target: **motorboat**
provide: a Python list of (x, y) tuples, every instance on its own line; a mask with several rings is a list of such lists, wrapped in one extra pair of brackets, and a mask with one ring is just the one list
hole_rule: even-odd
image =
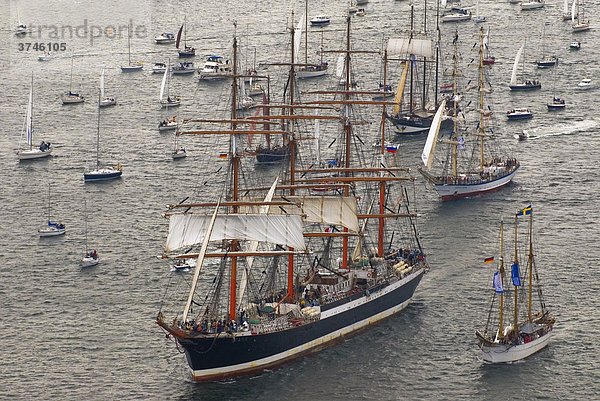
[(38, 61), (49, 61), (55, 58), (54, 57), (51, 53), (50, 53), (46, 51), (43, 54), (43, 55), (38, 56)]
[(543, 8), (545, 4), (545, 0), (532, 0), (528, 1), (525, 1), (521, 3), (521, 10), (530, 10)]
[(508, 119), (511, 120), (531, 119), (533, 116), (532, 112), (527, 108), (518, 108), (510, 110), (506, 114)]
[(442, 16), (442, 22), (458, 22), (470, 20), (472, 16), (471, 12), (465, 9), (460, 8), (456, 7), (452, 7), (450, 12)]
[(192, 74), (195, 72), (194, 65), (192, 62), (182, 62), (178, 65), (172, 67), (172, 73), (175, 74)]
[(310, 20), (311, 25), (316, 26), (322, 26), (329, 25), (330, 23), (330, 17), (327, 15), (318, 15), (316, 16)]
[(575, 41), (573, 42), (571, 42), (570, 47), (571, 50), (579, 50), (581, 47), (581, 42)]
[(356, 12), (356, 15), (359, 16), (365, 16), (367, 14), (365, 8), (358, 8)]
[(175, 42), (175, 38), (174, 34), (170, 33), (161, 33), (161, 34), (155, 37), (154, 39), (157, 45), (158, 44), (166, 44), (173, 43)]
[(154, 63), (154, 65), (152, 68), (152, 73), (155, 74), (163, 74), (165, 71), (167, 67), (166, 63), (158, 62), (156, 63)]
[(231, 65), (229, 61), (220, 56), (209, 56), (201, 69), (199, 69), (200, 80), (205, 80), (222, 79), (226, 77), (231, 74)]
[(583, 78), (578, 84), (578, 89), (583, 90), (587, 90), (595, 88), (595, 85), (590, 78)]
[(185, 148), (181, 147), (174, 149), (172, 153), (172, 158), (174, 159), (178, 159), (186, 157), (187, 155)]

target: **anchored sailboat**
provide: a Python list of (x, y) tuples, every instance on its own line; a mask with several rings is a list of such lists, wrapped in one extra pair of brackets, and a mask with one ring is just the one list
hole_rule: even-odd
[(20, 161), (36, 159), (47, 157), (51, 154), (51, 144), (44, 141), (43, 140), (39, 146), (33, 146), (33, 135), (34, 131), (33, 120), (33, 73), (32, 76), (29, 99), (26, 116), (25, 130), (26, 136), (26, 148), (18, 151), (18, 157)]
[[(482, 332), (477, 331), (478, 346), (482, 352), (484, 361), (491, 363), (514, 362), (525, 358), (539, 351), (548, 345), (555, 321), (546, 306), (543, 297), (537, 269), (534, 259), (533, 242), (533, 208), (529, 206), (516, 212), (514, 226), (514, 258), (510, 270), (510, 279), (504, 265), (503, 248), (503, 222), (500, 227), (500, 258), (498, 268), (493, 277), (493, 286), (495, 290), (486, 324)], [(519, 216), (529, 216), (528, 238), (529, 242), (527, 262), (522, 264), (518, 252), (518, 222)], [(494, 257), (486, 259), (486, 262), (493, 262)], [(537, 297), (537, 306), (534, 305), (533, 297)], [(513, 302), (510, 301), (509, 295), (513, 295)]]
[(99, 93), (97, 114), (98, 113), (97, 127), (96, 150), (96, 164), (94, 169), (84, 173), (84, 182), (92, 182), (109, 180), (121, 177), (122, 171), (120, 164), (118, 162), (116, 165), (112, 164), (101, 165), (99, 157), (100, 151), (100, 104), (101, 98)]
[(143, 63), (141, 62), (132, 63), (131, 58), (131, 34), (132, 33), (128, 32), (128, 63), (126, 66), (122, 66), (120, 67), (122, 72), (126, 73), (131, 72), (141, 71), (143, 68)]
[(62, 235), (66, 233), (66, 228), (64, 224), (60, 222), (53, 222), (51, 219), (51, 212), (50, 189), (50, 184), (48, 184), (48, 216), (47, 225), (41, 227), (38, 231), (40, 237), (46, 237)]
[[(317, 77), (325, 75), (328, 70), (328, 63), (323, 61), (323, 36), (321, 36), (321, 40), (320, 59), (318, 63), (310, 64), (309, 65), (308, 56), (308, 0), (305, 0), (305, 12), (298, 25), (295, 35), (295, 50), (297, 56), (300, 46), (301, 35), (302, 29), (302, 25), (304, 25), (304, 61), (305, 65), (300, 67), (296, 73), (296, 78), (300, 79)], [(296, 55), (295, 59), (297, 62), (298, 58)]]
[(105, 94), (105, 70), (103, 69), (101, 74), (100, 83), (100, 95), (101, 99), (100, 103), (100, 107), (105, 107), (109, 106), (116, 105), (116, 99), (113, 97), (106, 97)]
[(71, 69), (70, 76), (69, 91), (61, 96), (61, 98), (63, 105), (72, 104), (83, 103), (85, 98), (81, 95), (77, 93), (72, 92), (72, 87), (73, 69), (74, 61), (72, 55), (71, 60)]
[[(260, 135), (267, 131), (249, 131), (245, 127), (259, 121), (261, 125), (285, 119), (291, 124), (309, 115), (291, 114), (239, 118), (232, 100), (231, 118), (213, 123), (230, 123), (231, 129), (192, 131), (188, 134), (214, 135), (221, 134), (230, 136), (227, 194), (215, 200), (172, 205), (168, 213), (169, 231), (165, 247), (165, 256), (197, 259), (189, 293), (182, 309), (167, 317), (167, 306), (157, 315), (157, 322), (185, 353), (195, 381), (219, 380), (257, 373), (319, 350), (401, 311), (407, 307), (427, 267), (413, 220), (417, 217), (406, 208), (407, 190), (392, 186), (410, 178), (401, 176), (404, 169), (396, 167), (384, 149), (375, 158), (361, 159), (352, 155), (354, 135), (351, 114), (354, 93), (349, 89), (348, 79), (340, 99), (297, 104), (298, 108), (321, 105), (337, 103), (343, 110), (341, 114), (317, 117), (343, 122), (344, 161), (333, 169), (296, 168), (293, 151), (284, 183), (275, 178), (271, 187), (243, 186), (242, 178), (248, 178), (240, 159), (246, 154), (237, 147), (239, 136), (251, 134)], [(313, 191), (325, 188), (341, 188), (334, 196), (313, 195)], [(234, 51), (233, 64), (233, 98), (236, 94), (237, 59)], [(399, 205), (386, 205), (389, 193), (400, 195)], [(293, 150), (300, 138), (292, 130), (289, 134)], [(197, 253), (178, 253), (190, 247), (199, 248)], [(407, 232), (401, 229), (400, 219), (408, 223)], [(270, 135), (282, 135), (283, 131), (269, 130)], [(367, 160), (370, 164), (358, 166), (359, 160)], [(216, 257), (220, 262), (204, 263)], [(384, 107), (388, 102), (371, 103)], [(348, 18), (347, 44), (350, 35)], [(346, 57), (346, 72), (350, 60)]]
[(87, 203), (88, 202), (84, 201), (84, 216), (85, 238), (85, 255), (80, 262), (80, 267), (89, 267), (94, 266), (98, 264), (100, 260), (98, 254), (96, 250), (88, 250), (88, 237), (87, 233), (88, 229), (87, 222)]

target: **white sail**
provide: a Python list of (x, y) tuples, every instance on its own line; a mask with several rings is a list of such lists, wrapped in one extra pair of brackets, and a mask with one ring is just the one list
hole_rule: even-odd
[(345, 58), (343, 54), (340, 54), (338, 57), (337, 61), (336, 70), (336, 78), (340, 78), (341, 79), (343, 74), (345, 62)]
[(33, 107), (33, 83), (32, 86), (30, 90), (28, 108), (27, 107), (26, 125), (27, 133), (26, 131), (27, 139), (27, 143), (31, 148), (32, 142), (33, 125), (32, 121), (33, 117), (32, 113)]
[(205, 239), (202, 244), (201, 249), (199, 253), (195, 269), (191, 287), (187, 302), (183, 314), (182, 321), (186, 321), (193, 299), (193, 297), (206, 252), (208, 245), (209, 239), (211, 236), (217, 214), (218, 212), (220, 201), (219, 201), (216, 206), (213, 214), (207, 228), (205, 235)]
[(428, 39), (395, 38), (389, 38), (387, 45), (387, 53), (388, 57), (403, 55), (414, 55), (421, 57), (432, 58), (434, 54), (432, 40)]
[(101, 99), (104, 99), (105, 95), (105, 88), (104, 90), (105, 84), (105, 70), (103, 69), (101, 74), (100, 83), (100, 95)]
[(299, 21), (297, 26), (294, 32), (294, 50), (293, 61), (294, 63), (298, 63), (298, 56), (301, 42), (302, 34), (302, 29), (305, 24), (305, 21), (306, 15), (303, 15)]
[(441, 0), (441, 5), (444, 9), (445, 8), (447, 4), (447, 0)]
[(167, 67), (164, 72), (161, 86), (159, 100), (160, 101), (162, 102), (166, 85), (167, 79), (167, 74), (168, 74), (170, 69), (170, 65), (167, 65)]
[[(294, 203), (289, 206), (271, 206), (269, 212), (270, 215), (300, 215), (304, 221), (314, 223), (320, 223), (330, 225), (340, 225), (347, 228), (353, 232), (358, 232), (359, 226), (357, 215), (357, 209), (356, 198), (351, 196), (345, 197), (339, 197), (311, 195), (305, 195), (301, 196), (286, 196), (285, 199), (281, 198), (278, 200), (285, 200)], [(241, 211), (245, 213), (256, 213), (256, 207), (241, 207)], [(246, 200), (260, 200), (252, 198), (243, 198)], [(301, 207), (296, 206), (297, 202), (301, 204)]]
[(424, 164), (429, 170), (432, 164), (434, 151), (437, 140), (442, 119), (442, 115), (445, 109), (446, 104), (446, 100), (444, 100), (439, 107), (436, 113), (432, 122), (426, 142), (421, 157)]
[[(303, 234), (303, 228), (300, 216), (288, 215), (246, 214), (222, 214), (217, 216), (210, 239), (211, 241), (232, 240), (242, 240), (266, 242), (291, 247), (297, 250), (306, 250)], [(164, 251), (168, 252), (202, 243), (210, 219), (209, 215), (189, 213), (187, 214), (173, 214), (169, 216), (169, 231)]]
[(573, 24), (575, 21), (577, 10), (577, 0), (574, 0), (571, 7), (571, 17)]
[[(242, 272), (242, 279), (240, 283), (239, 294), (239, 300), (242, 300), (244, 296), (246, 288), (248, 284), (249, 273), (253, 265), (254, 257), (250, 256), (246, 258), (246, 268)], [(270, 202), (272, 199), (275, 192), (279, 177), (276, 177), (270, 189), (264, 199), (264, 202)], [(259, 243), (258, 241), (250, 241), (248, 248), (248, 252), (253, 252), (257, 251)], [(269, 205), (261, 205), (259, 209), (259, 214), (264, 214), (268, 213), (269, 209)]]
[(510, 84), (512, 85), (516, 85), (517, 83), (517, 71), (519, 62), (525, 45), (523, 44), (520, 48), (516, 55), (512, 71)]
[(569, 13), (568, 0), (564, 0), (563, 9), (563, 13), (564, 15), (568, 15)]

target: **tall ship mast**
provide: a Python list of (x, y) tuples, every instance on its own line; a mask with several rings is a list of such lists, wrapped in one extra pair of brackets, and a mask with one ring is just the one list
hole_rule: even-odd
[[(230, 138), (226, 191), (210, 200), (171, 205), (166, 215), (169, 219), (169, 228), (163, 257), (196, 258), (196, 266), (185, 298), (180, 290), (175, 290), (173, 311), (163, 305), (155, 321), (185, 354), (195, 381), (219, 380), (259, 373), (337, 343), (342, 338), (374, 325), (406, 309), (428, 267), (418, 233), (415, 213), (410, 211), (408, 190), (401, 184), (414, 182), (414, 178), (405, 176), (407, 169), (395, 166), (398, 153), (388, 153), (382, 144), (375, 157), (360, 155), (359, 138), (354, 129), (353, 108), (359, 105), (382, 107), (381, 137), (385, 137), (385, 107), (394, 103), (385, 99), (379, 102), (360, 100), (360, 95), (371, 95), (376, 92), (359, 92), (350, 89), (350, 58), (361, 51), (351, 50), (350, 35), (351, 19), (347, 18), (346, 49), (338, 51), (345, 56), (346, 81), (344, 90), (314, 92), (329, 98), (278, 106), (291, 112), (241, 118), (235, 113), (236, 81), (245, 77), (237, 74), (236, 37), (233, 42), (232, 109), (230, 120), (195, 120), (204, 123), (229, 124), (228, 129), (200, 129), (181, 133), (193, 135), (225, 135)], [(253, 157), (240, 149), (241, 136), (267, 135), (287, 135), (291, 146), (288, 168), (282, 180), (277, 177), (267, 186), (252, 184), (249, 172), (243, 170), (242, 157)], [(303, 133), (293, 127), (300, 121), (315, 119), (338, 122), (343, 160), (330, 167), (315, 166), (301, 167), (294, 149), (303, 147)], [(283, 129), (256, 130), (250, 126), (273, 124)], [(316, 116), (305, 112), (315, 108), (324, 112)]]

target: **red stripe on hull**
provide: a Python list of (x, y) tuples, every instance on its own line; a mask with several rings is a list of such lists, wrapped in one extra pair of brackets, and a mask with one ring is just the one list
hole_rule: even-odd
[(491, 189), (487, 190), (471, 192), (458, 194), (454, 195), (450, 195), (442, 196), (441, 199), (445, 201), (475, 196), (479, 195), (496, 191), (506, 186), (510, 181), (507, 182), (507, 183)]

